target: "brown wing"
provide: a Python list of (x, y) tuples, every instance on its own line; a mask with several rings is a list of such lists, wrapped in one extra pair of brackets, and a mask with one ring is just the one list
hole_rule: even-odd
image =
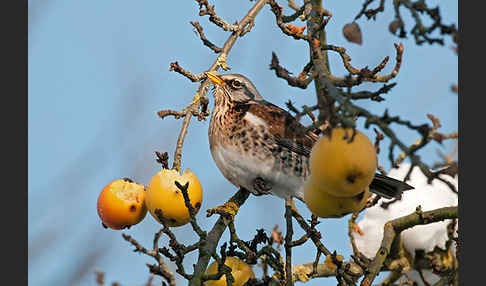
[(288, 149), (298, 154), (309, 157), (312, 147), (319, 138), (320, 137), (311, 131), (306, 131), (304, 126), (301, 124), (288, 112), (279, 107), (268, 102), (262, 102), (250, 104), (247, 111), (264, 120), (270, 128), (270, 133), (274, 134), (275, 142), (280, 146)]
[[(270, 103), (261, 101), (261, 103), (250, 103), (247, 111), (264, 120), (270, 127), (270, 131), (274, 136), (276, 144), (291, 151), (309, 158), (312, 147), (320, 137), (311, 131), (305, 132), (305, 127), (301, 124), (288, 112)], [(400, 199), (403, 192), (414, 188), (405, 183), (389, 177), (376, 173), (375, 177), (370, 185), (370, 189), (372, 192), (389, 199), (394, 198)]]

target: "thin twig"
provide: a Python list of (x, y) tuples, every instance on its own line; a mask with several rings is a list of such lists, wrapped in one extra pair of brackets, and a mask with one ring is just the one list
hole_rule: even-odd
[(183, 195), (185, 205), (188, 210), (190, 217), (190, 223), (194, 231), (197, 233), (201, 240), (205, 240), (207, 236), (207, 233), (200, 228), (200, 227), (197, 223), (195, 216), (196, 212), (190, 201), (190, 200), (188, 192), (189, 182), (187, 182), (183, 187), (178, 181), (174, 181), (177, 188), (181, 190), (181, 192)]
[(203, 79), (205, 75), (201, 74), (196, 75), (184, 69), (179, 65), (177, 61), (174, 62), (170, 63), (170, 66), (169, 71), (174, 71), (184, 76), (189, 79), (193, 82), (197, 82)]
[(276, 75), (281, 78), (285, 79), (289, 85), (297, 87), (304, 89), (312, 82), (313, 78), (312, 76), (305, 79), (301, 79), (297, 77), (292, 76), (291, 77), (289, 72), (279, 64), (279, 60), (278, 58), (274, 52), (272, 52), (272, 58), (270, 66), (270, 70), (274, 70)]
[(158, 246), (158, 241), (163, 231), (161, 230), (155, 234), (154, 239), (153, 246), (153, 250), (148, 250), (141, 245), (134, 239), (129, 235), (122, 233), (123, 238), (134, 246), (136, 252), (140, 252), (152, 257), (157, 261), (158, 265), (154, 265), (146, 264), (149, 268), (151, 273), (156, 274), (161, 276), (168, 282), (170, 286), (175, 286), (175, 279), (173, 274), (167, 265), (159, 255)]
[(203, 32), (203, 28), (201, 26), (198, 22), (192, 22), (191, 20), (190, 24), (195, 28), (199, 35), (204, 45), (208, 47), (216, 53), (220, 53), (222, 50), (222, 49), (218, 47), (208, 40)]
[(286, 261), (285, 266), (285, 270), (286, 286), (293, 286), (292, 275), (292, 244), (291, 246), (293, 233), (292, 218), (292, 209), (293, 203), (292, 198), (288, 198), (285, 202), (285, 214), (286, 224), (287, 230), (286, 228), (285, 245)]
[[(214, 5), (210, 6), (207, 0), (197, 0), (195, 1), (199, 3), (200, 9), (199, 15), (201, 16), (208, 15), (210, 16), (209, 20), (226, 31), (232, 31), (230, 32), (238, 31), (240, 27), (236, 24), (231, 25), (227, 22), (218, 16), (216, 12), (214, 10)], [(202, 9), (204, 5), (205, 9)]]
[(290, 30), (289, 26), (285, 25), (283, 12), (283, 8), (279, 5), (278, 5), (276, 1), (272, 0), (267, 1), (271, 7), (271, 10), (274, 14), (276, 18), (276, 22), (278, 27), (280, 28), (283, 33), (294, 38), (295, 39), (300, 39), (307, 40), (309, 37), (301, 33), (297, 33), (291, 29)]
[(187, 133), (188, 128), (190, 120), (192, 116), (192, 113), (187, 112), (185, 117), (177, 140), (176, 147), (174, 155), (173, 168), (179, 172), (180, 172), (181, 168), (182, 150), (183, 145), (186, 133)]
[(307, 232), (309, 236), (320, 252), (324, 253), (326, 256), (331, 254), (331, 252), (324, 246), (320, 240), (321, 236), (321, 235), (315, 228), (308, 225), (304, 218), (300, 215), (294, 205), (291, 209), (292, 211), (292, 215), (296, 220), (302, 229)]
[(394, 68), (389, 74), (385, 75), (377, 75), (376, 73), (380, 71), (388, 61), (388, 56), (374, 69), (370, 71), (367, 67), (360, 69), (355, 69), (348, 65), (347, 67), (348, 71), (352, 71), (353, 74), (358, 72), (356, 77), (349, 78), (343, 77), (337, 77), (333, 75), (329, 77), (334, 86), (339, 87), (343, 87), (359, 85), (363, 82), (387, 82), (393, 78), (397, 75), (401, 67), (403, 51), (404, 51), (402, 42), (399, 44), (394, 44), (397, 53), (396, 58), (396, 63)]

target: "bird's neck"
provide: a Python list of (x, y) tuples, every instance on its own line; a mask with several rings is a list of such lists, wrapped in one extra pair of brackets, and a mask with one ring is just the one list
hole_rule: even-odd
[(221, 101), (219, 102), (215, 100), (215, 105), (213, 109), (208, 132), (211, 147), (217, 144), (219, 142), (214, 138), (221, 137), (226, 137), (231, 136), (233, 131), (240, 128), (244, 125), (242, 121), (249, 107), (247, 104), (243, 104), (227, 101)]

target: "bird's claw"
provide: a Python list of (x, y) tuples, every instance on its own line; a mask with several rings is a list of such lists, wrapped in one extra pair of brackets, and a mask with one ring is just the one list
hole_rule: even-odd
[(260, 177), (258, 177), (254, 180), (253, 185), (253, 189), (249, 191), (256, 196), (266, 195), (272, 193), (270, 192), (272, 188), (271, 184), (267, 182), (262, 178)]

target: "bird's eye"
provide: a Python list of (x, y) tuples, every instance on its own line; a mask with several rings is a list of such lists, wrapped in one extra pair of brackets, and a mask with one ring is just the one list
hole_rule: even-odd
[(242, 83), (238, 80), (234, 79), (236, 80), (232, 80), (231, 83), (232, 87), (238, 89), (236, 88), (240, 88), (242, 85)]

